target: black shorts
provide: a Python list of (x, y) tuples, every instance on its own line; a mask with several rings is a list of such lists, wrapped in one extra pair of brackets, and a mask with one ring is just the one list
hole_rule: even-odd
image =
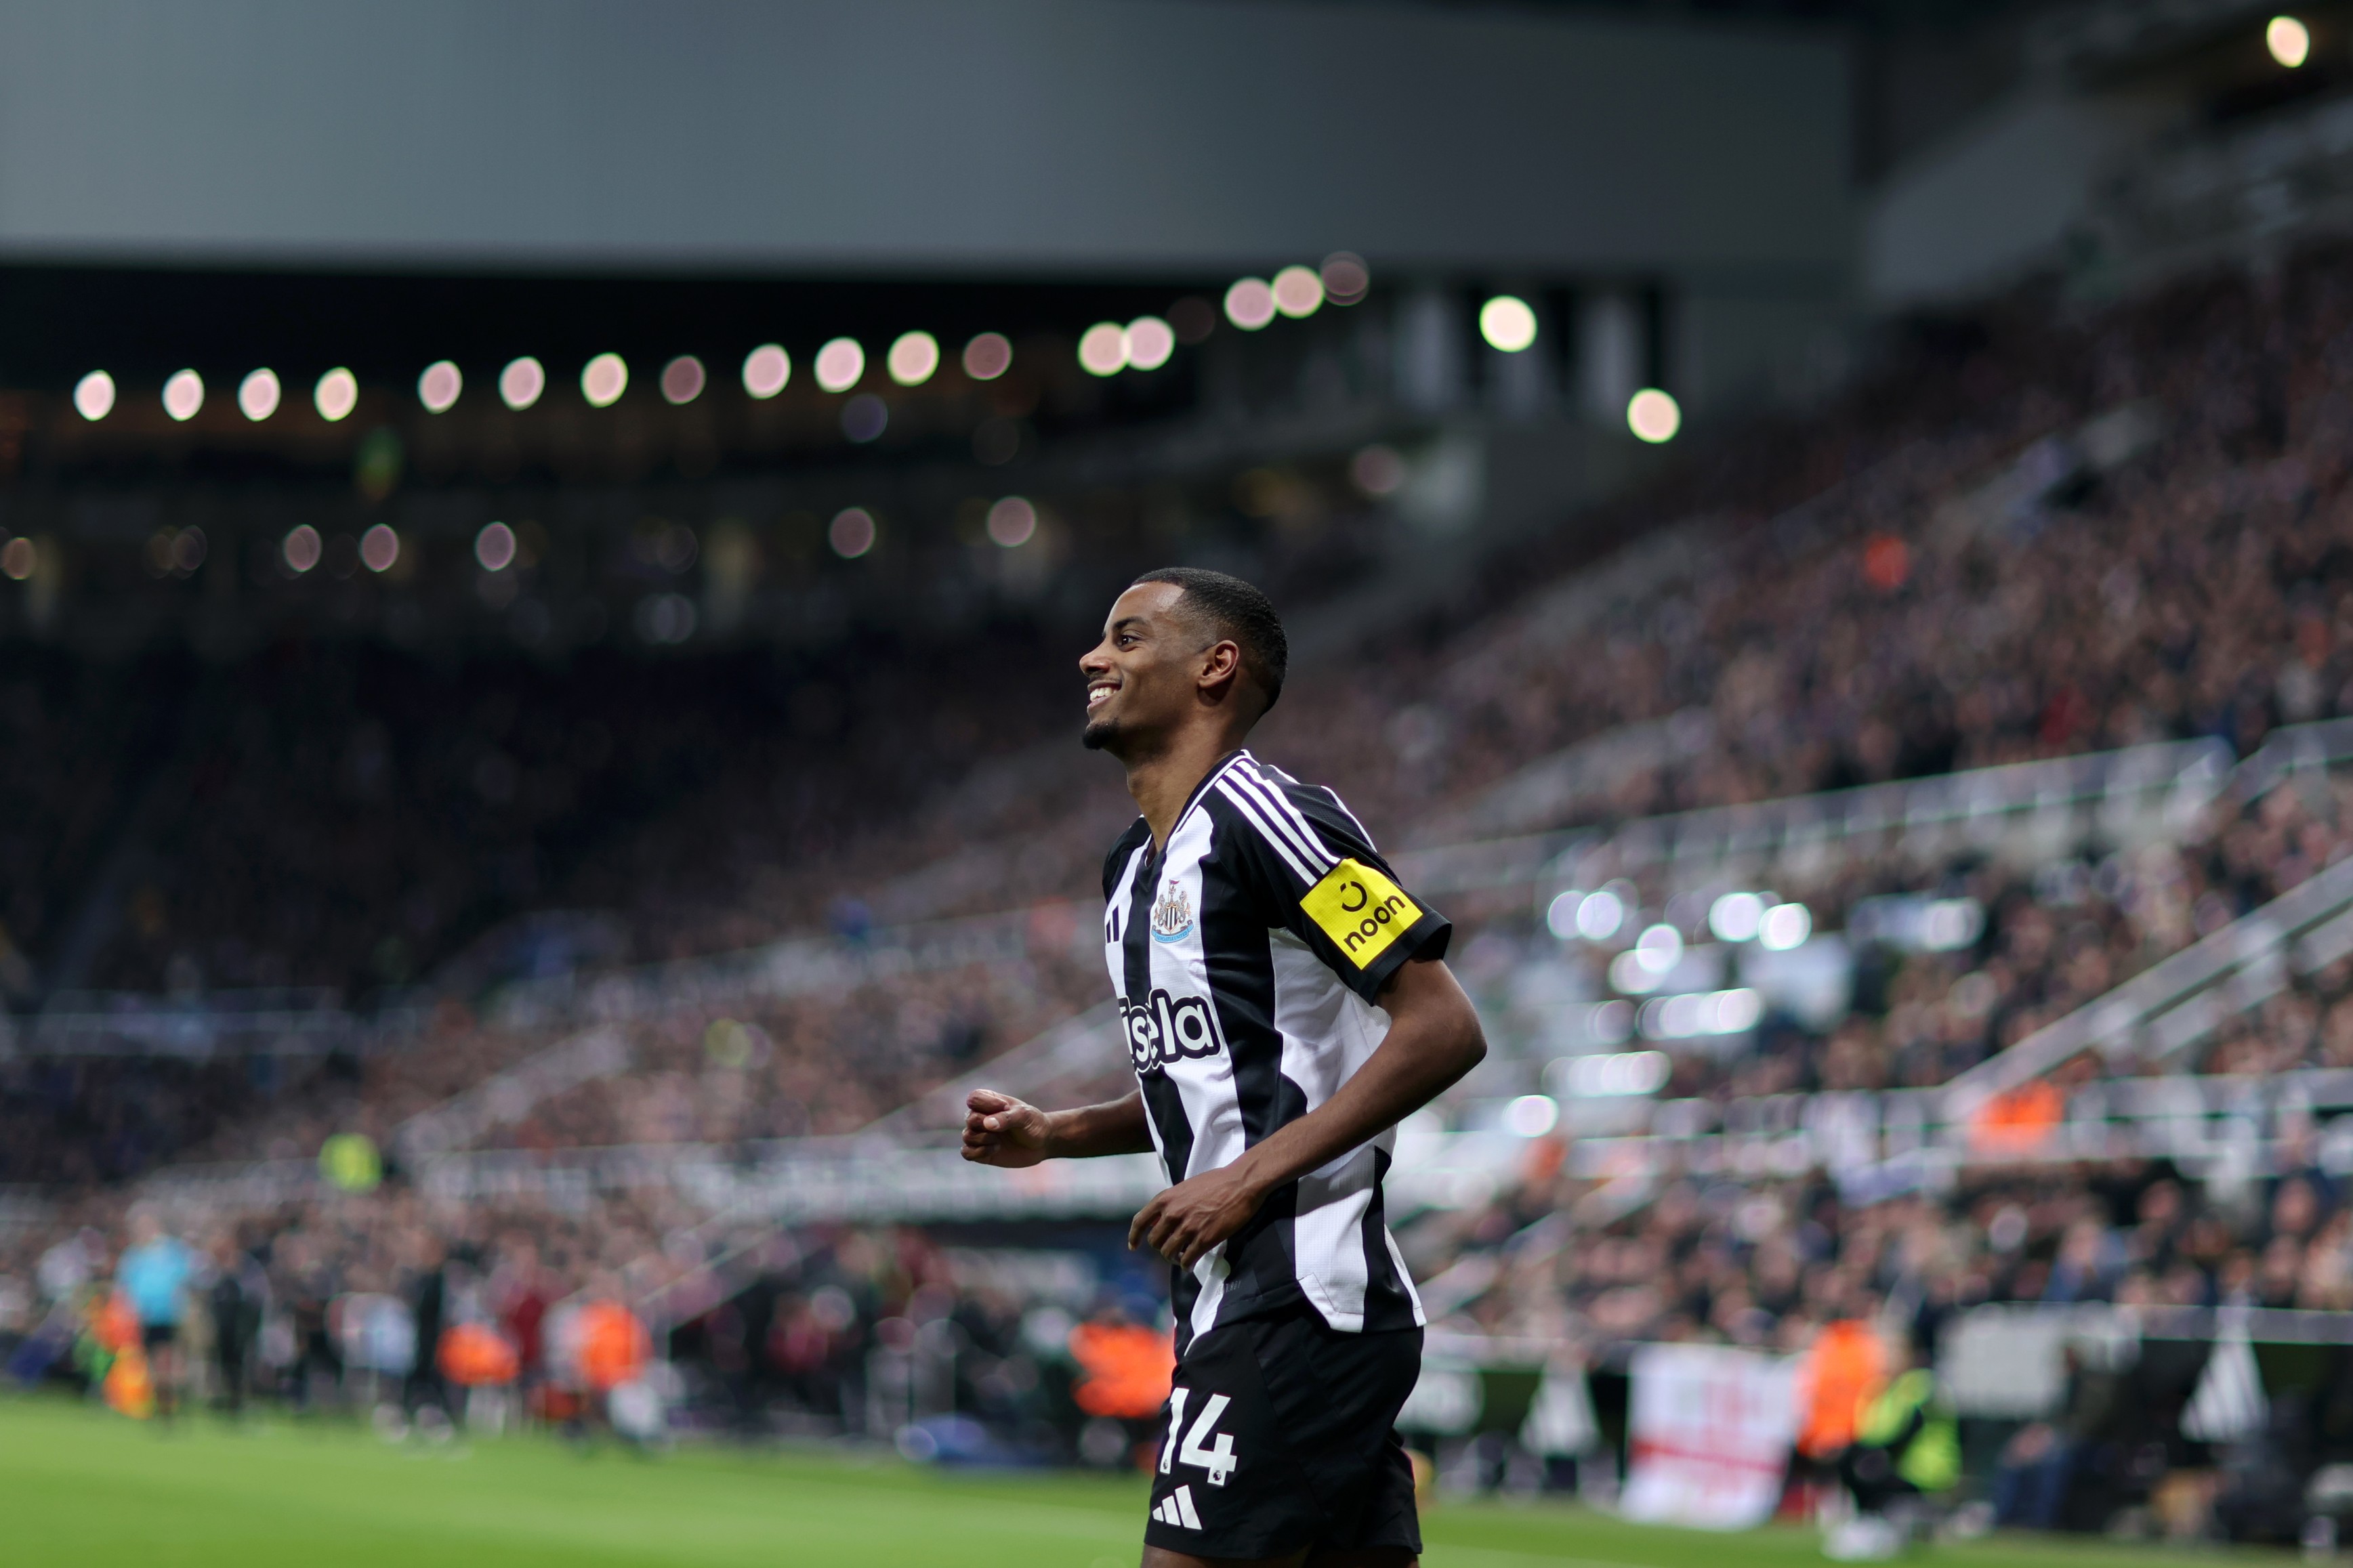
[(178, 1324), (149, 1322), (142, 1325), (142, 1342), (143, 1349), (151, 1352), (160, 1348), (175, 1344), (179, 1331)]
[(1284, 1555), (1308, 1547), (1339, 1549), (1392, 1546), (1420, 1552), (1412, 1470), (1393, 1422), (1419, 1376), (1421, 1329), (1338, 1333), (1303, 1304), (1271, 1316), (1219, 1325), (1194, 1340), (1176, 1369), (1145, 1535), (1146, 1544), (1195, 1556), (1246, 1559)]

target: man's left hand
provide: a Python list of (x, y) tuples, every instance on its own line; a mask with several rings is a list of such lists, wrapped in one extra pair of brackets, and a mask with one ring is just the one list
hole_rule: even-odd
[(1188, 1272), (1199, 1259), (1244, 1226), (1260, 1208), (1265, 1194), (1236, 1163), (1194, 1176), (1157, 1194), (1133, 1219), (1128, 1239), (1129, 1247), (1145, 1246)]

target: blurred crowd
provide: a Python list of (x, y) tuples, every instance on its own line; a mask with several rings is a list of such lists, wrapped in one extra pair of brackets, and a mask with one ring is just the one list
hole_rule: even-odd
[[(2273, 726), (2343, 710), (2353, 669), (2353, 574), (2341, 452), (2353, 420), (2353, 292), (2335, 251), (2318, 251), (2262, 277), (2206, 280), (2103, 311), (2065, 311), (2034, 298), (1892, 335), (1882, 366), (1833, 405), (1721, 437), (1667, 479), (1499, 563), (1481, 592), (1430, 621), (1382, 628), (1378, 681), (1350, 660), (1303, 670), (1260, 749), (1313, 779), (1333, 779), (1382, 837), (1402, 837), (1534, 759), (1632, 723), (1701, 710), (1714, 739), (1693, 761), (1640, 769), (1562, 812), (1587, 821), (2191, 734), (2251, 747)], [(640, 959), (746, 945), (819, 922), (845, 897), (890, 920), (1084, 895), (1124, 803), (1108, 771), (1068, 744), (1083, 618), (926, 633), (917, 613), (904, 628), (829, 647), (645, 660), (590, 650), (559, 671), (519, 659), (443, 664), (383, 647), (291, 644), (209, 677), (147, 681), (152, 702), (70, 703), (71, 668), (14, 677), (0, 710), (42, 763), (10, 781), (11, 940), (38, 964), (79, 963), (86, 983), (153, 990), (302, 983), (362, 993), (424, 976), (508, 915), (553, 906), (615, 910)], [(92, 833), (135, 843), (97, 953), (67, 951)], [(1688, 545), (1640, 584), (1581, 599), (1570, 589), (1610, 546), (1680, 521)], [(167, 781), (132, 813), (131, 778)]]
[(789, 1232), (716, 1227), (664, 1194), (594, 1198), (578, 1207), (429, 1204), (399, 1187), (227, 1215), (90, 1202), (66, 1224), (0, 1243), (0, 1364), (18, 1386), (64, 1384), (142, 1420), (208, 1411), (242, 1418), (256, 1404), (290, 1414), (364, 1415), (389, 1438), (503, 1430), (520, 1421), (658, 1443), (680, 1427), (759, 1436), (868, 1436), (926, 1458), (1121, 1464), (1159, 1412), (1173, 1354), (1158, 1282), (1132, 1258), (1099, 1261), (1086, 1251), (955, 1247), (919, 1230), (839, 1227)]

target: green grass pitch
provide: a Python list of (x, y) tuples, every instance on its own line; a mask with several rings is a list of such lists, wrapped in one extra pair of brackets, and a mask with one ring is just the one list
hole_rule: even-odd
[[(1137, 1561), (1145, 1493), (1140, 1478), (932, 1471), (813, 1454), (697, 1447), (643, 1461), (607, 1447), (584, 1458), (540, 1436), (512, 1437), (436, 1449), (387, 1447), (353, 1425), (269, 1422), (236, 1434), (199, 1418), (166, 1431), (55, 1399), (5, 1398), (0, 1408), (0, 1557), (10, 1565), (266, 1568), (548, 1568), (635, 1564), (846, 1568), (1130, 1568)], [(1776, 1529), (1731, 1537), (1631, 1526), (1574, 1506), (1448, 1501), (1425, 1515), (1430, 1568), (1818, 1568), (1823, 1562), (1810, 1531)], [(2098, 1568), (2182, 1560), (2181, 1554), (2088, 1542), (2000, 1540), (1925, 1552), (1915, 1561), (1946, 1568)]]

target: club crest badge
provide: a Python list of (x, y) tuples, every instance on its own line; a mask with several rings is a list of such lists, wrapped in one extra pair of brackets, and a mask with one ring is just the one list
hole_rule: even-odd
[(1156, 942), (1170, 943), (1180, 941), (1191, 932), (1194, 923), (1194, 916), (1188, 895), (1180, 884), (1172, 880), (1165, 888), (1150, 910), (1152, 934)]

